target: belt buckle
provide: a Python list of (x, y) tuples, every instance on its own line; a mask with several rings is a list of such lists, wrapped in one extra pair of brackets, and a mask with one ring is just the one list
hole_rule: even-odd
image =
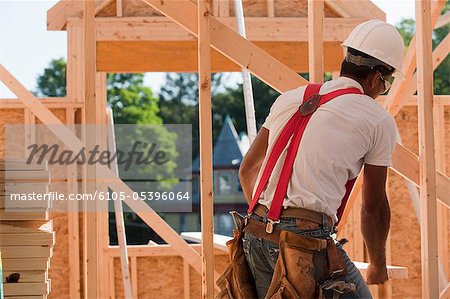
[(268, 218), (267, 217), (266, 227), (265, 229), (266, 233), (271, 234), (273, 231), (275, 223), (276, 224), (280, 223), (280, 220), (277, 220), (275, 221)]

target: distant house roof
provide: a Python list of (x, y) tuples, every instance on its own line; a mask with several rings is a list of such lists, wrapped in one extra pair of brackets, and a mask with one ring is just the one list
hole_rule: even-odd
[[(213, 168), (227, 168), (238, 167), (249, 148), (249, 140), (246, 134), (242, 134), (239, 136), (232, 122), (231, 118), (228, 114), (225, 118), (224, 123), (214, 146), (213, 153)], [(192, 172), (199, 172), (200, 166), (200, 160), (198, 155), (192, 164)]]

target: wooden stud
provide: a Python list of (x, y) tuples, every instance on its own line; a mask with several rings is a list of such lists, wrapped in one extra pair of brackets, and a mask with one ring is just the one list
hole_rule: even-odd
[(308, 31), (309, 43), (308, 41), (309, 49), (309, 76), (310, 82), (316, 83), (318, 84), (323, 83), (324, 76), (323, 65), (323, 38), (322, 40), (323, 32), (324, 6), (324, 0), (308, 0)]
[(122, 17), (123, 15), (123, 1), (121, 0), (116, 0), (116, 16), (118, 17)]
[(228, 17), (230, 14), (229, 0), (219, 0), (219, 16), (222, 17)]
[[(83, 2), (84, 22), (83, 26), (84, 46), (84, 62), (85, 104), (85, 110), (86, 124), (91, 125), (95, 125), (100, 123), (99, 110), (101, 104), (97, 102), (96, 93), (96, 81), (95, 56), (96, 52), (95, 29), (95, 8), (93, 0), (87, 0)], [(95, 298), (99, 297), (99, 263), (98, 259), (99, 251), (97, 201), (87, 202), (86, 219), (86, 251), (87, 255), (86, 263), (87, 275), (86, 279), (87, 283), (85, 287), (87, 298)], [(94, 194), (97, 190), (98, 185), (96, 165), (88, 165), (87, 178), (90, 182), (87, 186), (87, 193)], [(96, 130), (89, 129), (87, 132), (87, 148), (94, 148), (97, 138)]]
[(275, 17), (275, 7), (274, 0), (266, 0), (267, 10), (267, 15), (270, 19), (271, 18)]
[[(80, 242), (79, 235), (79, 214), (78, 203), (74, 201), (69, 201), (68, 204), (69, 211), (68, 212), (68, 242), (69, 264), (69, 274), (70, 278), (69, 283), (69, 293), (71, 299), (78, 299), (81, 297), (80, 282), (80, 272), (79, 259), (80, 261), (79, 246)], [(78, 192), (76, 179), (77, 177), (77, 170), (75, 165), (67, 165), (67, 192), (70, 194), (74, 194)], [(75, 109), (71, 107), (67, 107), (66, 112), (66, 123), (73, 133), (74, 132), (75, 116)]]
[(138, 288), (137, 261), (137, 257), (131, 257), (131, 264), (130, 262), (131, 270), (131, 278), (133, 298), (136, 299), (138, 299)]
[(201, 208), (202, 255), (202, 298), (206, 298), (210, 299), (214, 298), (214, 258), (213, 235), (213, 197), (212, 176), (213, 172), (212, 157), (212, 137), (211, 130), (212, 126), (211, 103), (211, 58), (210, 39), (209, 14), (211, 6), (210, 0), (198, 0), (198, 50), (199, 102), (199, 125), (200, 147), (200, 168)]
[(433, 109), (433, 80), (432, 57), (432, 42), (431, 11), (430, 2), (426, 1), (418, 1), (416, 4), (416, 33), (419, 38), (416, 40), (417, 62), (418, 94), (419, 144), (419, 167), (420, 181), (421, 215), (420, 219), (421, 227), (422, 274), (422, 298), (439, 298), (438, 258), (437, 223), (436, 217), (437, 213), (436, 207), (437, 205), (436, 196), (436, 173), (434, 146)]
[[(438, 250), (440, 265), (442, 265), (442, 269), (446, 278), (449, 273), (448, 268), (448, 245), (449, 247), (448, 238), (448, 207), (441, 202), (437, 202), (437, 214), (438, 244), (439, 250)], [(436, 153), (436, 168), (443, 173), (445, 173), (445, 159), (446, 155), (445, 138), (445, 110), (443, 106), (434, 101), (434, 121)]]
[(115, 272), (114, 261), (114, 257), (111, 257), (109, 253), (110, 252), (109, 250), (106, 254), (108, 255), (109, 259), (109, 268), (108, 266), (109, 279), (110, 283), (109, 284), (109, 298), (112, 299), (116, 298), (115, 291)]
[[(122, 280), (124, 291), (124, 297), (127, 299), (133, 298), (132, 290), (131, 285), (128, 259), (127, 244), (124, 221), (123, 215), (123, 211), (122, 202), (114, 199), (114, 208), (116, 224), (118, 243), (121, 250), (121, 255), (120, 259), (121, 263)], [(114, 123), (113, 118), (112, 109), (108, 109), (108, 148), (109, 152), (114, 153), (116, 152), (115, 136), (114, 129)], [(119, 172), (116, 159), (110, 165), (112, 171), (119, 177)], [(110, 283), (114, 284), (114, 279)]]

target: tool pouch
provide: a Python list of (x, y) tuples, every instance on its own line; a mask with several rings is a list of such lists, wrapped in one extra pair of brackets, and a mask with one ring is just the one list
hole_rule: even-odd
[(327, 257), (327, 241), (303, 236), (287, 231), (281, 231), (279, 245), (280, 250), (273, 277), (267, 294), (266, 299), (316, 298), (319, 296), (319, 283), (325, 280), (328, 276)]
[(216, 282), (220, 289), (220, 291), (216, 297), (216, 299), (240, 299), (257, 298), (257, 294), (254, 279), (248, 264), (244, 253), (242, 240), (243, 236), (243, 229), (244, 225), (242, 219), (237, 218), (236, 214), (232, 214), (236, 228), (233, 232), (234, 238), (227, 242), (227, 246), (230, 259), (230, 263), (223, 274), (218, 279)]

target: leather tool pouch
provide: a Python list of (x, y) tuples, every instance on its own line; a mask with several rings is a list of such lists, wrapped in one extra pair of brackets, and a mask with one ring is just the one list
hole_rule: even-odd
[[(348, 273), (347, 272), (343, 258), (332, 239), (325, 240), (312, 238), (299, 235), (286, 231), (281, 231), (279, 245), (280, 250), (279, 255), (272, 280), (266, 298), (271, 299), (310, 298), (317, 298), (323, 295), (322, 288), (324, 282), (337, 281)], [(324, 286), (328, 287), (329, 283)]]
[(253, 276), (247, 262), (243, 248), (243, 244), (242, 240), (243, 234), (243, 228), (244, 226), (242, 217), (236, 213), (231, 213), (235, 222), (236, 229), (233, 232), (234, 238), (227, 242), (227, 245), (230, 259), (230, 263), (223, 274), (218, 279), (216, 282), (221, 291), (217, 294), (216, 299), (240, 299), (257, 298), (257, 293)]
[(327, 258), (327, 244), (326, 240), (311, 238), (299, 235), (286, 231), (281, 231), (279, 245), (280, 250), (274, 273), (266, 298), (271, 299), (308, 298), (317, 298), (319, 293), (319, 282), (324, 281), (328, 275)]

